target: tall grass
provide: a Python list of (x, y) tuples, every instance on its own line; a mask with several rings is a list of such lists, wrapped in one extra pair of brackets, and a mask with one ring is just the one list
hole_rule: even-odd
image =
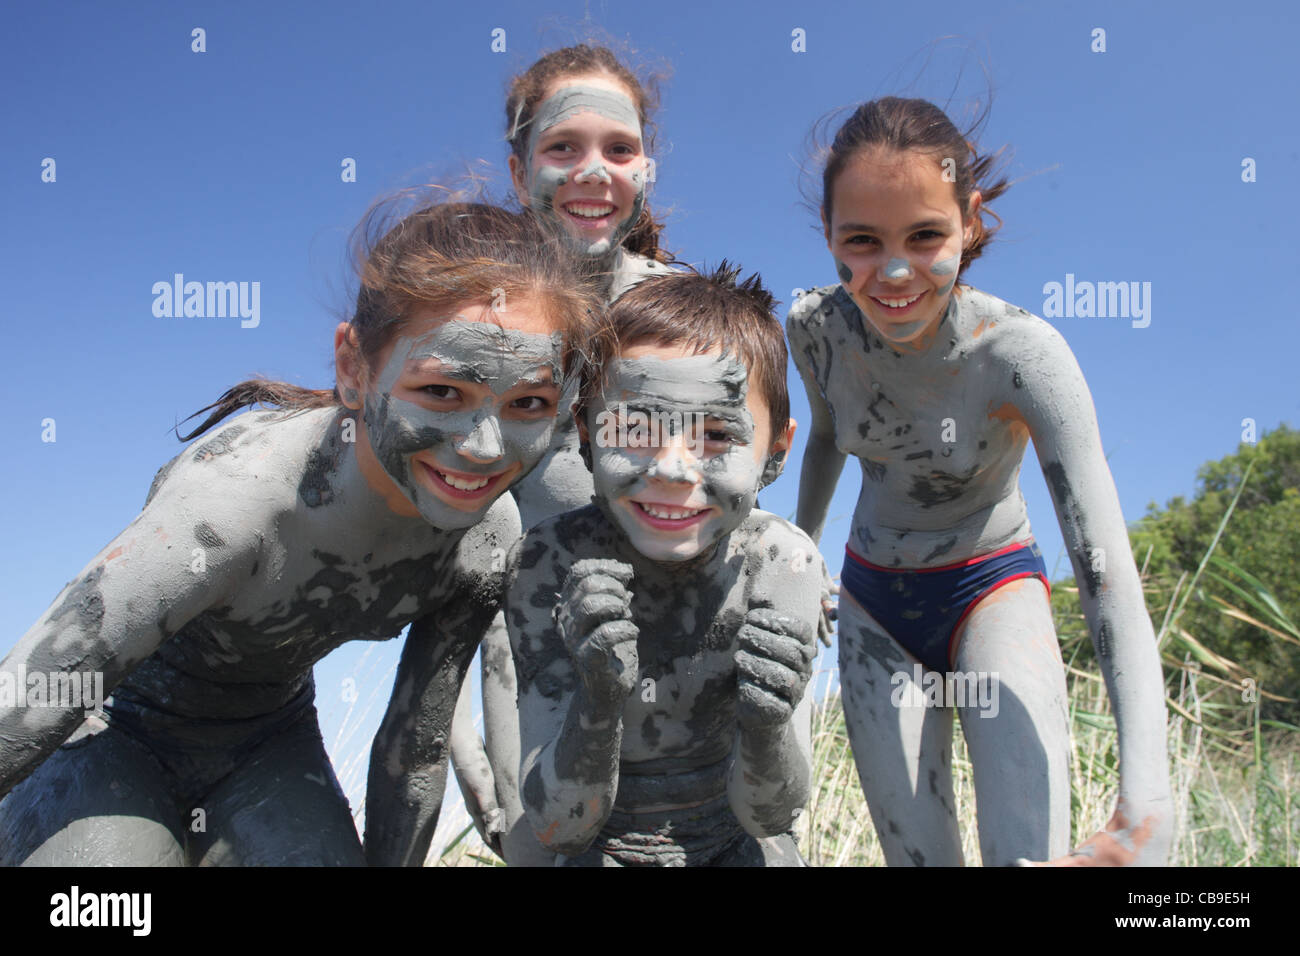
[[(1300, 865), (1300, 727), (1260, 718), (1260, 697), (1286, 700), (1261, 688), (1239, 664), (1212, 650), (1213, 639), (1190, 633), (1181, 622), (1194, 601), (1210, 605), (1227, 617), (1249, 623), (1293, 653), (1300, 644), (1300, 630), (1261, 581), (1215, 551), (1250, 475), (1249, 466), (1196, 571), (1169, 584), (1141, 572), (1147, 607), (1156, 622), (1166, 685), (1168, 757), (1176, 813), (1170, 863), (1177, 866)], [(1086, 621), (1064, 596), (1078, 595), (1076, 588), (1053, 587), (1054, 616), (1066, 669), (1071, 735), (1071, 837), (1076, 843), (1103, 829), (1115, 807), (1119, 783), (1116, 727), (1103, 681), (1093, 664), (1080, 665), (1079, 657), (1090, 658)], [(803, 852), (813, 865), (884, 865), (853, 763), (838, 692), (826, 699), (814, 719), (814, 794), (798, 831)], [(953, 781), (964, 856), (969, 863), (980, 860), (972, 774), (958, 722), (954, 720)], [(1203, 577), (1211, 580), (1234, 600), (1198, 588)]]

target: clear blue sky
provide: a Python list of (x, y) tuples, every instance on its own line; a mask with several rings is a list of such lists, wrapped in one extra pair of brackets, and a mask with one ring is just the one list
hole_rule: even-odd
[[(384, 192), (485, 159), (504, 189), (503, 97), (507, 79), (538, 55), (582, 36), (585, 19), (634, 51), (633, 61), (665, 72), (652, 206), (667, 218), (666, 244), (691, 263), (729, 258), (759, 272), (788, 309), (792, 288), (834, 282), (834, 267), (797, 189), (811, 125), (827, 111), (887, 93), (928, 96), (960, 120), (991, 85), (995, 98), (981, 146), (1009, 146), (1013, 189), (993, 206), (1007, 225), (967, 280), (1041, 315), (1044, 283), (1066, 279), (1151, 282), (1151, 326), (1136, 330), (1126, 318), (1054, 318), (1088, 376), (1126, 518), (1138, 519), (1149, 502), (1192, 493), (1197, 465), (1236, 450), (1247, 416), (1262, 430), (1300, 422), (1295, 320), (1280, 291), (1297, 273), (1300, 149), (1296, 128), (1296, 9), (1288, 3), (780, 3), (341, 3), (325, 3), (69, 3), (12, 9), (0, 34), (2, 263), (8, 306), (0, 504), (10, 539), (0, 560), (0, 653), (6, 652), (85, 563), (137, 514), (155, 470), (179, 450), (170, 426), (254, 372), (322, 388), (332, 383), (331, 329), (347, 309), (346, 235), (372, 200)], [(362, 753), (385, 702), (398, 642), (343, 648), (317, 668), (325, 736), (336, 755)], [(154, 318), (152, 285), (180, 271), (189, 279), (261, 282), (261, 325), (245, 330), (236, 319)], [(1022, 480), (1034, 528), (1056, 577), (1069, 574), (1054, 513), (1032, 452)], [(842, 479), (823, 547), (837, 572), (860, 479), (851, 464)], [(346, 708), (337, 689), (353, 673), (370, 711), (350, 742), (334, 744)], [(766, 509), (792, 516), (804, 433), (799, 432), (790, 473), (762, 496)], [(793, 416), (807, 423), (807, 401), (791, 370)], [(343, 157), (357, 160), (357, 183), (340, 181)], [(191, 52), (192, 28), (206, 29), (206, 53)], [(493, 28), (505, 29), (507, 52), (491, 52)], [(1243, 158), (1256, 160), (1257, 182), (1242, 183)], [(57, 441), (41, 442), (44, 418), (56, 419)], [(56, 160), (56, 182), (41, 182), (44, 158)], [(805, 30), (807, 53), (791, 51), (794, 29)], [(1106, 52), (1091, 52), (1096, 27), (1105, 29)]]

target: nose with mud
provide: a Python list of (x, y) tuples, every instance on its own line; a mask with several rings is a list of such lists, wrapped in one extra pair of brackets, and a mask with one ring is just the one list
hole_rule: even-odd
[(605, 165), (598, 158), (590, 163), (575, 176), (574, 183), (587, 182), (592, 182), (606, 184), (612, 184), (612, 179)]
[(884, 267), (882, 271), (882, 277), (887, 280), (903, 280), (911, 277), (913, 273), (910, 263), (906, 259), (900, 258), (891, 258)]
[(652, 460), (646, 477), (659, 479), (666, 482), (695, 484), (702, 478), (697, 459), (686, 446), (685, 436), (679, 435), (665, 442)]
[(484, 462), (495, 461), (503, 456), (504, 448), (500, 424), (496, 417), (489, 415), (479, 420), (473, 430), (456, 445), (457, 452), (465, 457)]

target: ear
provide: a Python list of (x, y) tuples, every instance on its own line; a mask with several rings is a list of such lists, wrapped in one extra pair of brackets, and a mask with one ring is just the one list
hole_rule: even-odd
[(789, 418), (784, 430), (773, 442), (772, 452), (788, 452), (792, 446), (793, 438), (797, 428), (797, 421), (793, 418)]
[(588, 471), (593, 473), (594, 467), (588, 428), (585, 415), (585, 409), (575, 402), (573, 408), (573, 416), (578, 428), (580, 440), (579, 453)]
[(355, 331), (349, 323), (343, 322), (336, 327), (335, 335), (336, 379), (340, 396), (345, 406), (354, 410), (360, 410), (363, 406), (362, 394), (365, 390), (364, 362)]
[(529, 205), (529, 189), (527, 179), (527, 170), (524, 163), (512, 152), (508, 158), (508, 164), (515, 193), (520, 202), (526, 209)]
[(792, 440), (798, 423), (791, 417), (787, 422), (786, 426), (773, 442), (759, 482), (759, 489), (767, 487), (781, 475), (790, 449)]
[(970, 196), (968, 213), (964, 219), (964, 241), (967, 246), (972, 242), (982, 203), (982, 193), (978, 190), (973, 190)]

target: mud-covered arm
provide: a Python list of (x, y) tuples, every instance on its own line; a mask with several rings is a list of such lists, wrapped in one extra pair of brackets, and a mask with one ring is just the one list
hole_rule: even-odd
[(830, 504), (847, 456), (836, 447), (833, 418), (817, 379), (817, 368), (826, 369), (827, 352), (822, 336), (822, 326), (809, 324), (821, 301), (821, 295), (811, 291), (794, 304), (787, 321), (787, 333), (790, 344), (790, 354), (804, 384), (812, 418), (801, 468), (797, 504), (796, 523), (816, 542), (820, 541)]
[(453, 771), (472, 821), (484, 843), (497, 854), (501, 854), (502, 813), (497, 800), (495, 774), (488, 757), (484, 741), (474, 725), (472, 710), (472, 681), (463, 679), (455, 710), (451, 732), (450, 753)]
[[(456, 580), (443, 607), (412, 623), (406, 639), (388, 708), (372, 745), (367, 787), (365, 851), (371, 865), (421, 866), (427, 855), (441, 808), (453, 738), (453, 723), (467, 670), (478, 647), (500, 607), (504, 586), (506, 549), (519, 538), (518, 512), (509, 496), (502, 496), (460, 542), (455, 568)], [(478, 739), (471, 720), (461, 725)], [(466, 752), (472, 756), (475, 747), (466, 744)]]
[(421, 866), (427, 856), (440, 811), (445, 787), (452, 721), (459, 691), (478, 643), (491, 620), (492, 609), (471, 608), (447, 615), (430, 615), (413, 623), (406, 638), (388, 708), (372, 745), (366, 800), (365, 852), (371, 866)]
[[(1116, 861), (1160, 865), (1166, 863), (1172, 829), (1173, 811), (1166, 750), (1166, 714), (1161, 664), (1116, 489), (1104, 455), (1093, 402), (1081, 370), (1061, 335), (1042, 322), (1032, 338), (1023, 338), (1014, 363), (999, 376), (1007, 384), (1016, 382), (993, 401), (995, 414), (1003, 397), (1028, 426), (1058, 517), (1079, 589), (1080, 600), (1117, 723), (1120, 764), (1119, 806), (1107, 830), (1114, 838), (1100, 854)], [(1085, 847), (1084, 856), (1098, 853)]]
[(617, 789), (624, 707), (637, 678), (636, 629), (629, 617), (631, 568), (613, 561), (576, 561), (562, 583), (550, 548), (532, 547), (537, 528), (522, 543), (520, 553), (529, 556), (519, 563), (507, 594), (507, 618), (519, 687), (521, 743), (521, 795), (527, 819), (544, 847), (569, 855), (581, 854), (591, 843), (610, 814)]
[(9, 792), (67, 739), (100, 701), (82, 702), (82, 706), (62, 707), (47, 697), (40, 706), (24, 706), (30, 678), (38, 676), (44, 686), (58, 687), (61, 675), (75, 674), (83, 687), (101, 687), (93, 675), (102, 675), (103, 696), (107, 695), (162, 643), (203, 610), (219, 605), (250, 572), (261, 542), (249, 529), (257, 526), (258, 515), (247, 516), (257, 502), (243, 504), (243, 511), (175, 482), (153, 498), (140, 515), (81, 571), (0, 664), (0, 679), (16, 690), (12, 705), (0, 705), (0, 797)]
[(750, 561), (761, 565), (751, 573), (752, 586), (749, 610), (739, 635), (736, 659), (738, 676), (737, 732), (728, 784), (729, 804), (746, 831), (759, 838), (786, 832), (807, 802), (811, 786), (810, 704), (805, 695), (816, 651), (815, 634), (821, 611), (821, 559), (805, 534), (782, 520), (774, 519), (751, 550)]

